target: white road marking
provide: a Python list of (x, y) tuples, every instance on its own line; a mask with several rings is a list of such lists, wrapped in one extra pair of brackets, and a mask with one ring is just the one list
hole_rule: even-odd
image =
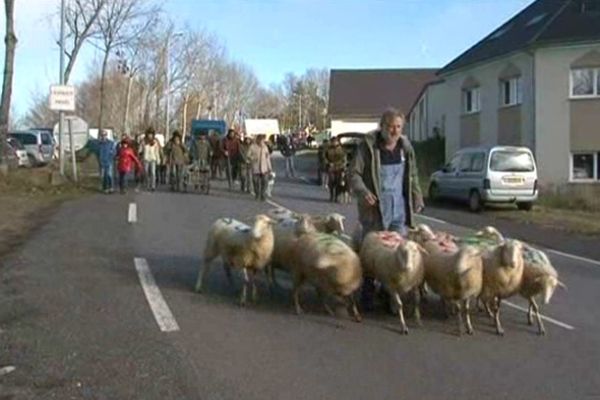
[(136, 223), (137, 221), (137, 207), (136, 203), (131, 203), (129, 204), (128, 213), (128, 222), (131, 223)]
[(136, 270), (137, 270), (141, 285), (156, 321), (161, 331), (168, 332), (178, 331), (180, 329), (176, 321), (158, 287), (149, 268), (147, 261), (143, 258), (135, 258), (134, 261)]
[(6, 375), (15, 371), (16, 369), (16, 367), (12, 366), (7, 366), (0, 368), (0, 376)]
[(416, 217), (419, 218), (423, 218), (423, 219), (438, 223), (439, 224), (447, 224), (449, 223), (443, 220), (432, 217), (426, 216), (422, 214), (416, 214)]
[[(548, 322), (556, 325), (560, 327), (564, 328), (568, 330), (575, 330), (575, 327), (552, 318), (540, 314), (540, 317), (544, 320)], [(529, 311), (525, 308), (517, 305), (508, 301), (504, 300), (503, 303), (510, 307), (524, 312), (526, 313)]]
[(600, 261), (595, 260), (579, 256), (566, 253), (556, 250), (550, 249), (546, 249), (547, 252), (553, 253), (557, 255), (573, 259), (580, 261), (582, 261), (595, 265), (600, 266)]
[(293, 211), (269, 199), (266, 202), (271, 205), (275, 207), (283, 209), (291, 213), (293, 213)]
[(303, 176), (300, 176), (299, 179), (305, 182), (310, 184), (311, 183), (312, 183), (309, 179)]

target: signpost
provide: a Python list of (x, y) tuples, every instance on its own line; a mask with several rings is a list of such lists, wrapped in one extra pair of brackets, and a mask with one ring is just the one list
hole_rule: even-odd
[[(60, 167), (61, 175), (64, 175), (64, 145), (65, 143), (63, 139), (64, 115), (64, 111), (75, 111), (75, 90), (74, 86), (66, 85), (53, 85), (50, 87), (49, 106), (51, 110), (60, 112), (59, 129), (59, 147)], [(69, 125), (69, 130), (73, 175), (73, 179), (77, 182), (77, 172), (74, 147), (73, 142), (73, 136), (70, 122)]]

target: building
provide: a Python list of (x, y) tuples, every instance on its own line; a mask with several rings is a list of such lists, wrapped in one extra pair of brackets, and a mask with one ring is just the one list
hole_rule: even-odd
[(368, 132), (377, 128), (381, 114), (386, 108), (393, 107), (406, 114), (407, 114), (426, 84), (436, 79), (436, 69), (351, 70), (334, 70), (330, 74), (329, 114), (331, 118), (331, 126), (332, 136), (347, 132)]
[(567, 183), (600, 182), (600, 0), (537, 0), (440, 70), (438, 76), (442, 82), (427, 87), (411, 110), (409, 118), (418, 122), (423, 118), (419, 112), (420, 102), (424, 102), (426, 130), (439, 125), (446, 138), (446, 159), (461, 147), (476, 145), (524, 145), (530, 147), (536, 155), (541, 183), (560, 185)]

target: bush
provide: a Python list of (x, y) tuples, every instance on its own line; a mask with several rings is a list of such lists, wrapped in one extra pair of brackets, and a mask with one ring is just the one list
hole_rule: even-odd
[(568, 184), (557, 186), (545, 186), (540, 188), (539, 204), (551, 208), (555, 208), (594, 212), (600, 212), (600, 186), (593, 184)]
[(431, 174), (442, 167), (445, 162), (445, 138), (437, 136), (420, 142), (413, 142), (413, 146), (415, 150), (417, 161), (417, 166), (419, 174), (421, 187), (424, 195), (426, 195), (429, 183), (429, 178)]

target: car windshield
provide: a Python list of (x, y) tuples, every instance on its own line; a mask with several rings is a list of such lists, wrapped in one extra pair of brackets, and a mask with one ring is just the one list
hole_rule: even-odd
[(35, 145), (37, 144), (37, 140), (35, 135), (31, 134), (14, 134), (16, 135), (11, 135), (19, 141), (24, 145)]
[(498, 172), (534, 172), (534, 164), (533, 159), (530, 153), (525, 151), (511, 150), (501, 150), (493, 152), (490, 163), (490, 170)]

